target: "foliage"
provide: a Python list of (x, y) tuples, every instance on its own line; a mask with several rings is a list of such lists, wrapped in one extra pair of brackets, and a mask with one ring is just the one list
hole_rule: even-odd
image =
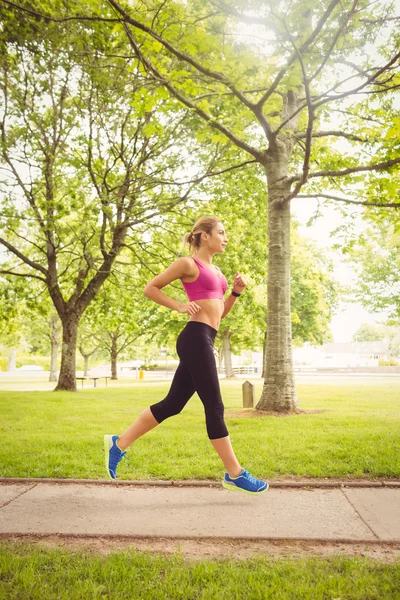
[(314, 345), (321, 345), (333, 340), (329, 327), (333, 312), (337, 308), (340, 291), (340, 287), (333, 277), (333, 264), (325, 255), (323, 250), (318, 249), (314, 243), (309, 240), (302, 239), (293, 227), (292, 232), (292, 265), (291, 296), (293, 341), (295, 345), (302, 346), (306, 341)]
[(392, 355), (396, 357), (400, 357), (400, 326), (384, 324), (378, 325), (377, 326), (369, 324), (362, 324), (353, 336), (353, 341), (374, 341), (387, 339), (389, 342), (389, 349)]
[(357, 277), (353, 290), (354, 298), (370, 310), (378, 312), (385, 310), (388, 314), (388, 318), (399, 319), (400, 314), (400, 219), (395, 215), (380, 219), (377, 224), (373, 215), (368, 218), (369, 224), (364, 233), (357, 238), (349, 239), (343, 250), (347, 259), (354, 267)]
[(379, 359), (378, 364), (378, 366), (398, 366), (399, 364), (397, 361), (392, 358), (388, 359), (390, 360)]

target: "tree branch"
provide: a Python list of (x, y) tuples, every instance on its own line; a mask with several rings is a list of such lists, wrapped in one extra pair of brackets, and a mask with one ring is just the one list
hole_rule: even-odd
[[(310, 35), (299, 48), (298, 52), (302, 53), (314, 40), (318, 35), (333, 10), (340, 0), (332, 0), (313, 32)], [(257, 104), (258, 107), (263, 108), (262, 107), (275, 90), (288, 68), (295, 60), (298, 55), (299, 54), (295, 51), (291, 56), (285, 66), (280, 70), (271, 86), (267, 91), (260, 99)]]
[(207, 68), (187, 54), (178, 50), (169, 42), (151, 28), (133, 18), (114, 0), (107, 0), (110, 5), (123, 17), (124, 21), (141, 30), (148, 34), (159, 42), (167, 49), (178, 58), (189, 64), (202, 73), (228, 87), (241, 101), (244, 104), (252, 110), (254, 106), (253, 103), (249, 101), (243, 93), (236, 89), (232, 82), (222, 73)]
[(258, 161), (254, 160), (249, 160), (237, 165), (232, 166), (222, 170), (213, 172), (206, 172), (205, 174), (198, 177), (194, 179), (180, 182), (163, 180), (156, 180), (155, 183), (158, 184), (163, 184), (174, 185), (178, 186), (183, 185), (194, 183), (199, 183), (206, 178), (220, 175), (229, 172), (233, 170), (239, 169), (249, 164), (258, 164)]
[(310, 87), (307, 74), (301, 54), (296, 45), (290, 33), (287, 29), (285, 21), (285, 27), (288, 35), (298, 57), (302, 71), (306, 97), (306, 101), (308, 110), (308, 120), (306, 134), (306, 140), (303, 163), (302, 176), (296, 185), (294, 189), (284, 201), (285, 202), (296, 196), (308, 178), (310, 162), (312, 139), (312, 131), (315, 118), (314, 107), (311, 98)]
[(8, 250), (14, 254), (24, 262), (32, 268), (41, 272), (47, 277), (48, 272), (43, 266), (36, 262), (32, 261), (28, 258), (12, 245), (8, 242), (2, 238), (0, 238), (0, 244), (4, 245)]
[[(271, 126), (262, 111), (262, 105), (256, 105), (248, 99), (244, 93), (237, 89), (225, 74), (207, 68), (187, 54), (177, 49), (169, 42), (151, 28), (133, 18), (114, 0), (108, 0), (109, 4), (124, 18), (125, 22), (142, 31), (146, 32), (160, 43), (175, 56), (181, 60), (189, 64), (201, 73), (229, 88), (231, 92), (239, 99), (242, 104), (251, 110), (258, 120), (266, 135), (270, 142), (273, 138), (273, 131)], [(182, 102), (184, 101), (177, 96), (179, 92), (174, 88), (176, 93), (174, 95)], [(196, 105), (191, 104), (191, 109)], [(143, 56), (140, 52), (143, 63)], [(139, 50), (137, 45), (137, 52)], [(156, 68), (152, 65), (154, 70)]]
[[(165, 79), (157, 69), (148, 59), (144, 57), (126, 24), (124, 24), (127, 35), (136, 55), (141, 61), (148, 72), (170, 91), (171, 95), (179, 100), (183, 104), (194, 111), (204, 120), (210, 124), (210, 126), (218, 130), (222, 133), (236, 145), (252, 155), (258, 162), (263, 163), (264, 159), (263, 153), (248, 144), (234, 134), (227, 128), (218, 122), (210, 115), (196, 105), (177, 90), (169, 81)], [(114, 0), (107, 0), (113, 3)]]
[[(312, 135), (313, 138), (326, 137), (330, 136), (339, 137), (343, 137), (349, 139), (353, 141), (366, 142), (367, 140), (356, 135), (339, 131), (320, 131), (316, 132), (313, 132)], [(306, 137), (306, 132), (300, 132), (294, 136), (299, 139), (302, 139)]]
[(295, 197), (300, 198), (319, 198), (317, 197), (325, 198), (346, 203), (351, 204), (366, 206), (386, 207), (391, 208), (396, 208), (400, 209), (400, 203), (385, 203), (362, 201), (357, 201), (339, 197), (335, 196), (335, 195), (319, 193), (320, 194), (300, 194)]
[[(333, 170), (328, 170), (311, 173), (309, 174), (309, 178), (321, 177), (326, 176), (343, 176), (354, 173), (371, 171), (385, 169), (400, 163), (400, 158), (396, 158), (384, 162), (371, 165), (356, 167), (352, 167), (347, 169), (335, 171)], [(288, 178), (288, 182), (292, 183), (301, 179), (302, 175), (299, 174)]]
[(385, 123), (377, 119), (372, 118), (366, 116), (356, 115), (350, 111), (344, 109), (332, 108), (331, 107), (331, 112), (338, 112), (342, 114), (348, 115), (354, 118), (359, 119), (365, 121), (369, 121), (374, 123), (378, 123), (381, 127), (385, 127)]
[[(373, 75), (367, 79), (367, 81), (357, 88), (343, 93), (333, 97), (324, 98), (325, 95), (343, 83), (341, 82), (337, 84), (327, 92), (311, 99), (314, 101), (314, 109), (328, 102), (339, 100), (350, 95), (361, 93), (368, 94), (368, 93), (375, 94), (392, 90), (400, 87), (399, 85), (393, 86), (384, 90), (374, 90), (370, 92), (362, 92), (362, 90), (377, 77), (394, 63), (395, 63), (400, 56), (399, 52), (392, 60), (383, 67), (382, 67)], [(300, 106), (283, 122), (279, 126), (275, 131), (275, 137), (286, 123), (300, 112), (306, 106), (306, 102)], [(319, 98), (323, 98), (320, 102), (316, 102)], [(345, 79), (350, 79), (355, 76)], [(369, 69), (370, 71), (374, 69)]]
[(55, 18), (50, 16), (18, 5), (14, 3), (9, 0), (0, 0), (2, 3), (12, 7), (20, 11), (40, 19), (56, 23), (62, 23), (70, 21), (96, 21), (116, 23), (120, 23), (122, 19), (115, 19), (104, 17), (98, 17), (94, 16), (90, 17), (84, 16), (73, 16), (69, 17)]
[(343, 22), (337, 31), (329, 48), (325, 55), (325, 56), (318, 68), (310, 78), (311, 83), (318, 75), (324, 67), (329, 58), (331, 53), (337, 42), (341, 33), (355, 12), (359, 0), (353, 0), (353, 4), (351, 8)]
[(19, 273), (8, 270), (0, 269), (0, 274), (6, 274), (18, 276), (22, 277), (33, 278), (37, 279), (45, 283), (47, 283), (46, 279), (37, 275), (25, 273)]
[[(376, 73), (367, 78), (367, 79), (364, 83), (350, 91), (339, 94), (333, 97), (326, 97), (326, 93), (321, 95), (323, 99), (315, 104), (316, 108), (328, 102), (337, 100), (358, 93), (371, 83), (379, 84), (379, 82), (374, 81), (390, 67), (399, 60), (400, 56), (400, 52), (398, 52), (391, 60), (382, 67), (377, 70)], [(390, 90), (389, 87), (385, 92)], [(394, 86), (394, 90), (397, 86)]]

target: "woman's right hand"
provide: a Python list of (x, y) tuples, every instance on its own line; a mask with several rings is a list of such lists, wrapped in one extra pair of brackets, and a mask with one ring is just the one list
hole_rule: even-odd
[(201, 307), (193, 301), (185, 304), (181, 304), (179, 308), (179, 312), (188, 314), (192, 316), (196, 314), (200, 309), (201, 311)]

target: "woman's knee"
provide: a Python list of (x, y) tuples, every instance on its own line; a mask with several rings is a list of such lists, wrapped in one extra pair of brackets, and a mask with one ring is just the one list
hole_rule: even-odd
[(208, 407), (205, 411), (206, 415), (206, 424), (208, 437), (211, 439), (217, 439), (223, 437), (225, 437), (229, 435), (225, 422), (224, 417), (224, 407), (222, 403), (222, 404), (212, 408)]
[(167, 396), (166, 398), (159, 402), (153, 405), (151, 405), (150, 409), (153, 415), (158, 422), (159, 423), (168, 418), (174, 416), (178, 414), (182, 411), (182, 407)]

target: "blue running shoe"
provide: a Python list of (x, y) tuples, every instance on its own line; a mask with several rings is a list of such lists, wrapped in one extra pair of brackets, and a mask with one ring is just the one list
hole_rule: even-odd
[(126, 456), (127, 452), (122, 452), (117, 445), (116, 442), (120, 437), (117, 435), (104, 435), (105, 464), (108, 476), (112, 479), (116, 479), (116, 472), (117, 466), (124, 456), (129, 460)]
[(268, 489), (269, 485), (268, 483), (262, 480), (257, 479), (250, 474), (247, 470), (243, 469), (239, 476), (235, 478), (231, 478), (228, 473), (225, 473), (222, 485), (225, 489), (235, 491), (241, 491), (250, 494), (260, 494)]

